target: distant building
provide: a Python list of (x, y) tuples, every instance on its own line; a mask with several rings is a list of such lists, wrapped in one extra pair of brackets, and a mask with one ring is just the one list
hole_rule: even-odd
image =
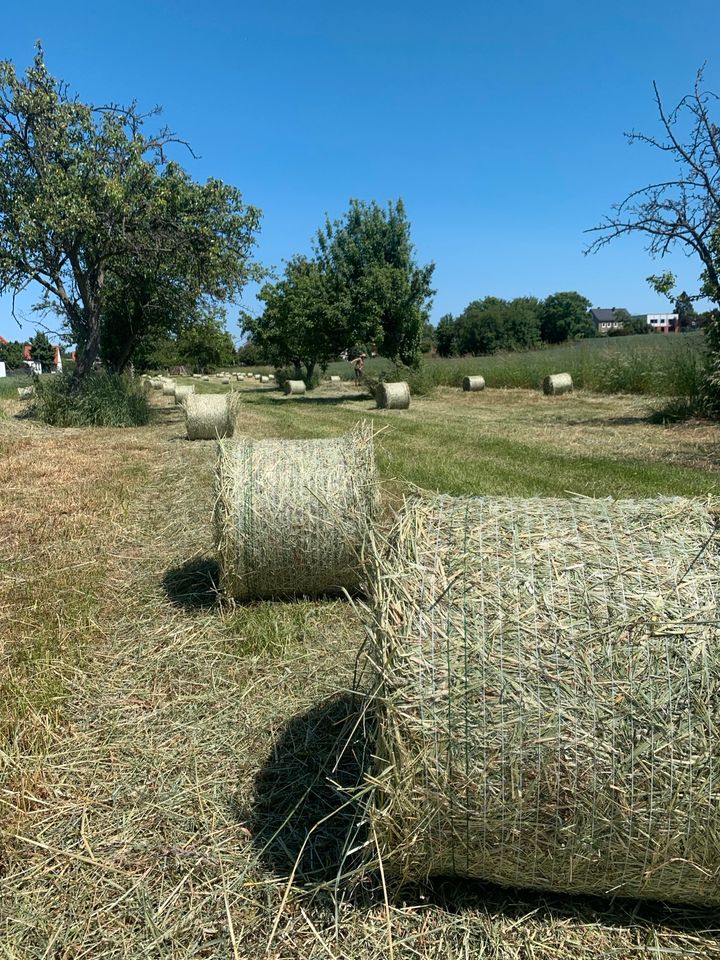
[(679, 313), (659, 313), (657, 314), (647, 314), (647, 322), (653, 332), (664, 333), (671, 333), (679, 332), (680, 327), (679, 322)]
[(612, 330), (618, 330), (623, 328), (623, 321), (616, 313), (616, 308), (605, 309), (603, 308), (595, 308), (590, 310), (590, 315), (591, 319), (599, 333), (608, 333)]

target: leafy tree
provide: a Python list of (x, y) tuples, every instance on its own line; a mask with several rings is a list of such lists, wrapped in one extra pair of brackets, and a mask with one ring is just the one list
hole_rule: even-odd
[[(697, 72), (692, 93), (683, 97), (674, 109), (666, 111), (657, 84), (653, 85), (661, 132), (658, 137), (634, 132), (627, 135), (629, 142), (653, 147), (668, 157), (670, 162), (667, 178), (633, 191), (592, 231), (599, 235), (585, 252), (594, 252), (619, 237), (638, 232), (647, 238), (647, 248), (652, 257), (661, 258), (677, 246), (696, 257), (701, 268), (699, 294), (720, 305), (720, 126), (711, 113), (720, 99), (716, 94), (703, 89), (703, 69)], [(709, 350), (709, 364), (706, 389), (706, 405), (709, 412), (720, 414), (720, 319), (712, 319), (705, 327)], [(668, 271), (648, 279), (656, 291), (669, 295), (675, 285), (675, 277)]]
[(149, 137), (142, 131), (149, 115), (140, 114), (135, 105), (98, 107), (83, 104), (47, 71), (40, 46), (33, 64), (21, 79), (9, 61), (0, 61), (0, 292), (18, 292), (37, 282), (44, 292), (39, 307), (58, 312), (70, 337), (79, 347), (74, 379), (76, 386), (88, 375), (101, 351), (115, 369), (122, 369), (147, 328), (169, 323), (167, 310), (176, 318), (182, 309), (205, 295), (221, 302), (234, 298), (254, 272), (249, 260), (259, 220), (259, 211), (243, 205), (239, 191), (214, 180), (198, 186), (176, 163), (167, 162), (166, 147), (177, 140), (166, 128)]
[(332, 222), (328, 219), (316, 237), (316, 253), (319, 264), (330, 285), (329, 297), (337, 324), (347, 332), (346, 342), (375, 342), (380, 353), (394, 361), (410, 365), (416, 364), (434, 290), (430, 287), (435, 264), (420, 266), (415, 262), (415, 251), (410, 239), (410, 225), (401, 199), (384, 209), (375, 202), (368, 204), (353, 199), (344, 219)]
[(509, 302), (506, 317), (506, 349), (515, 350), (522, 350), (529, 349), (539, 346), (541, 340), (540, 331), (540, 302), (537, 298), (530, 296), (514, 298)]
[(42, 331), (38, 331), (35, 336), (29, 342), (32, 360), (41, 364), (43, 368), (48, 368), (54, 365), (55, 351), (46, 333)]
[(695, 321), (695, 311), (692, 301), (687, 292), (683, 291), (677, 298), (674, 306), (674, 310), (678, 315), (680, 329), (687, 329), (693, 326)]
[(457, 344), (459, 353), (477, 355), (494, 353), (507, 347), (507, 302), (494, 297), (487, 297), (482, 300), (471, 301), (457, 320)]
[(590, 301), (575, 291), (567, 291), (553, 294), (546, 298), (540, 307), (539, 315), (542, 340), (548, 343), (561, 343), (569, 339), (577, 339), (596, 336), (596, 332), (588, 313), (591, 306)]
[(238, 363), (250, 366), (262, 365), (268, 363), (268, 359), (260, 346), (254, 340), (250, 339), (236, 350), (236, 360)]
[(266, 305), (263, 314), (257, 318), (247, 316), (243, 327), (260, 350), (277, 366), (294, 365), (298, 376), (304, 376), (310, 387), (317, 364), (324, 367), (351, 343), (349, 326), (338, 322), (334, 283), (328, 276), (322, 263), (297, 255), (287, 263), (284, 276), (279, 282), (266, 284), (259, 293), (259, 298)]
[(623, 329), (628, 331), (629, 334), (648, 334), (651, 329), (647, 321), (647, 317), (644, 313), (640, 315), (631, 315), (625, 320)]
[(0, 343), (0, 361), (3, 361), (9, 369), (18, 369), (22, 368), (24, 361), (24, 356), (23, 343), (16, 341), (10, 341), (6, 343)]
[(457, 344), (457, 322), (451, 313), (442, 316), (438, 322), (435, 333), (438, 354), (442, 357), (447, 357), (455, 355), (458, 351)]

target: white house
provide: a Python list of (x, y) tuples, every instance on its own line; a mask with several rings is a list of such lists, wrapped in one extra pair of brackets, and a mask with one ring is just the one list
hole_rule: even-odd
[(678, 313), (657, 313), (657, 314), (647, 314), (647, 322), (653, 332), (665, 333), (676, 332), (679, 330), (679, 317)]

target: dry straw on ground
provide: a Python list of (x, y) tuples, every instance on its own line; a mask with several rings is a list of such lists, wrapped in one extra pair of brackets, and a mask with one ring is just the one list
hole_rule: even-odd
[(304, 381), (300, 380), (286, 380), (283, 388), (286, 395), (304, 395), (306, 392), (306, 385)]
[(195, 393), (195, 389), (194, 385), (176, 385), (174, 393), (175, 401), (176, 405), (180, 405), (186, 401), (187, 397)]
[(376, 403), (379, 408), (394, 409), (407, 409), (410, 404), (410, 389), (407, 382), (400, 382), (390, 383), (380, 382), (376, 389)]
[(463, 391), (482, 391), (485, 387), (485, 378), (479, 375), (467, 376), (463, 378), (462, 387)]
[(233, 399), (228, 393), (222, 394), (190, 394), (184, 403), (186, 416), (187, 436), (189, 440), (206, 440), (233, 436), (236, 409)]
[(378, 789), (372, 816), (386, 871), (413, 878), (451, 874), (489, 880), (510, 886), (650, 898), (707, 905), (720, 903), (720, 551), (717, 520), (720, 504), (674, 498), (645, 501), (470, 499), (437, 498), (410, 502), (397, 521), (390, 548), (376, 578), (377, 633), (372, 655), (379, 677)]
[(560, 395), (572, 391), (573, 387), (572, 376), (568, 373), (562, 373), (558, 374), (545, 376), (542, 382), (542, 389), (544, 394), (549, 395)]
[(268, 597), (313, 596), (359, 589), (365, 575), (365, 544), (379, 507), (372, 427), (363, 422), (347, 435), (336, 438), (311, 440), (244, 440), (221, 442), (216, 469), (215, 531), (223, 588), (228, 595), (240, 600)]

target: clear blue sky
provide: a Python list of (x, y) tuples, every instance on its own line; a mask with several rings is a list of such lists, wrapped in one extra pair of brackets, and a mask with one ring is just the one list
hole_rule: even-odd
[[(325, 214), (342, 216), (350, 197), (382, 202), (401, 196), (406, 203), (419, 260), (436, 262), (433, 320), (485, 295), (512, 296), (576, 289), (600, 307), (624, 306), (632, 312), (662, 312), (669, 304), (651, 291), (643, 278), (661, 268), (644, 251), (641, 238), (619, 241), (595, 256), (584, 257), (585, 231), (630, 190), (668, 172), (659, 154), (624, 142), (624, 130), (657, 131), (651, 84), (654, 79), (672, 103), (691, 88), (696, 69), (707, 59), (706, 85), (720, 92), (720, 3), (702, 0), (684, 7), (668, 0), (618, 0), (586, 5), (577, 1), (486, 3), (375, 2), (194, 2), (171, 0), (109, 4), (38, 1), (3, 4), (0, 54), (24, 70), (32, 58), (34, 41), (42, 39), (50, 72), (66, 80), (84, 101), (138, 101), (141, 106), (163, 105), (165, 122), (191, 142), (200, 159), (184, 161), (197, 180), (214, 175), (241, 188), (245, 199), (264, 210), (258, 258), (276, 267), (295, 252), (306, 251)], [(699, 266), (679, 251), (663, 264), (679, 274), (681, 288), (696, 292)], [(19, 306), (29, 321), (20, 332), (11, 317), (8, 298), (0, 300), (0, 334), (17, 339), (32, 332), (28, 297)], [(256, 305), (252, 291), (247, 291), (247, 306)]]

